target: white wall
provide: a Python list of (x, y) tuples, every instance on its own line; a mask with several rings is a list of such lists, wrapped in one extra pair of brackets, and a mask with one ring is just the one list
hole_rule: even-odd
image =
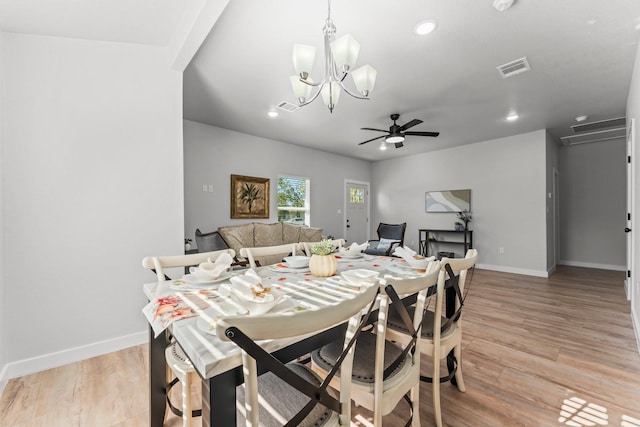
[(4, 183), (5, 209), (4, 226), (6, 247), (4, 319), (7, 323), (3, 347), (10, 377), (112, 351), (118, 348), (146, 341), (147, 324), (140, 311), (146, 302), (141, 289), (141, 283), (154, 280), (152, 274), (141, 267), (141, 259), (147, 255), (179, 252), (183, 247), (182, 74), (169, 69), (165, 49), (144, 46), (2, 33), (3, 51), (1, 75), (4, 91)]
[(561, 200), (560, 207), (561, 222), (562, 226), (560, 236), (560, 263), (585, 267), (626, 270), (626, 243), (624, 230), (626, 222), (626, 144), (624, 139), (561, 147), (559, 151), (560, 185)]
[(5, 294), (5, 273), (6, 269), (5, 262), (5, 248), (4, 213), (4, 188), (6, 164), (4, 158), (4, 114), (3, 65), (3, 53), (4, 47), (3, 38), (0, 36), (0, 394), (5, 386), (6, 354), (7, 342), (5, 337), (6, 329), (6, 314), (7, 308)]
[[(216, 230), (220, 226), (239, 224), (253, 221), (264, 222), (277, 222), (277, 178), (279, 174), (307, 177), (311, 178), (311, 226), (323, 228), (323, 234), (341, 236), (343, 228), (343, 215), (336, 212), (343, 209), (344, 179), (348, 178), (361, 181), (370, 181), (370, 162), (337, 155), (240, 133), (195, 122), (184, 120), (185, 196), (185, 236), (193, 239), (197, 228), (204, 232)], [(230, 174), (270, 178), (270, 219), (230, 219)], [(201, 192), (204, 184), (213, 186), (214, 192)]]
[[(546, 131), (540, 131), (432, 152), (374, 163), (372, 169), (372, 227), (379, 222), (408, 222), (404, 243), (417, 247), (418, 229), (423, 228), (452, 229), (457, 216), (453, 213), (425, 213), (425, 191), (471, 188), (471, 201), (473, 217), (470, 227), (474, 232), (474, 245), (479, 251), (479, 267), (542, 276), (547, 276), (545, 198), (545, 155)], [(499, 254), (499, 247), (504, 248), (504, 254)]]
[(554, 193), (554, 174), (558, 169), (558, 145), (549, 133), (545, 132), (546, 146), (546, 212), (547, 234), (547, 269), (550, 273), (554, 271), (556, 267), (556, 229), (559, 229), (559, 218), (556, 218), (556, 224), (554, 227), (554, 202), (556, 199)]
[(639, 42), (627, 103), (627, 109), (626, 114), (628, 127), (631, 119), (635, 119), (635, 144), (633, 148), (634, 157), (632, 165), (635, 170), (635, 193), (636, 191), (635, 204), (631, 210), (632, 213), (634, 240), (633, 254), (634, 258), (634, 270), (633, 275), (631, 308), (634, 326), (639, 350), (640, 350), (640, 273), (637, 268), (640, 268), (640, 241), (639, 234), (640, 230), (638, 226), (640, 219), (640, 196), (637, 195), (640, 188), (640, 103), (640, 44)]

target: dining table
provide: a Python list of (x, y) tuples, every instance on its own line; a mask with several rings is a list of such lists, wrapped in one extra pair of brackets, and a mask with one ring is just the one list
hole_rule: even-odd
[[(198, 284), (188, 283), (181, 279), (143, 284), (143, 290), (149, 301), (146, 311), (149, 327), (150, 344), (149, 349), (150, 427), (163, 426), (167, 391), (165, 351), (169, 335), (175, 339), (184, 351), (202, 380), (202, 426), (222, 426), (227, 427), (236, 425), (236, 387), (243, 383), (241, 351), (234, 343), (219, 339), (215, 331), (215, 321), (223, 315), (245, 314), (235, 310), (234, 301), (230, 301), (229, 292), (233, 276), (255, 274), (260, 277), (263, 285), (272, 289), (278, 300), (269, 313), (285, 316), (291, 312), (325, 306), (348, 298), (368, 284), (345, 280), (342, 274), (348, 271), (364, 270), (377, 272), (380, 278), (387, 274), (411, 277), (424, 273), (424, 269), (411, 268), (402, 258), (362, 254), (346, 255), (336, 254), (337, 272), (331, 277), (317, 277), (311, 274), (308, 267), (292, 268), (283, 262), (250, 270), (244, 269), (230, 271), (224, 279), (213, 283)], [(261, 343), (266, 349), (283, 362), (292, 361), (340, 337), (347, 327), (343, 324), (311, 334)], [(167, 302), (184, 301), (186, 306), (178, 317), (164, 323), (156, 321), (162, 305)]]

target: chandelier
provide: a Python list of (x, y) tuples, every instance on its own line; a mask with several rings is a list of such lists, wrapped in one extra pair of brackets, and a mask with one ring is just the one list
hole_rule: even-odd
[[(336, 28), (331, 19), (331, 13), (330, 0), (328, 0), (328, 15), (323, 28), (325, 67), (323, 80), (315, 84), (310, 76), (315, 57), (316, 47), (307, 45), (295, 44), (293, 50), (293, 63), (297, 75), (290, 77), (293, 92), (301, 107), (309, 104), (321, 95), (324, 103), (332, 113), (339, 100), (341, 89), (353, 97), (359, 99), (369, 99), (369, 94), (374, 89), (377, 71), (368, 64), (352, 71), (358, 57), (360, 45), (350, 34), (346, 34), (335, 40)], [(345, 87), (344, 80), (351, 73), (358, 94)]]

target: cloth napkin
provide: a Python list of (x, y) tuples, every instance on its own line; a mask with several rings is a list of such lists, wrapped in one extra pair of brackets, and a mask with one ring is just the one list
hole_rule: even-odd
[(247, 301), (256, 302), (272, 302), (275, 298), (272, 292), (264, 290), (270, 289), (270, 287), (262, 285), (262, 280), (253, 269), (249, 269), (244, 275), (234, 276), (229, 279), (234, 286), (230, 290), (239, 297)]
[(408, 262), (418, 260), (418, 259), (422, 260), (431, 261), (435, 259), (434, 257), (425, 258), (419, 255), (413, 250), (407, 246), (398, 247), (394, 250), (393, 255), (400, 257), (404, 259)]
[(346, 253), (354, 255), (360, 253), (368, 247), (368, 242), (361, 244), (354, 242), (347, 248), (341, 248), (340, 253)]
[(214, 278), (220, 277), (219, 276), (230, 267), (233, 262), (233, 258), (227, 253), (222, 253), (224, 254), (219, 255), (214, 264), (209, 257), (208, 262), (199, 265), (199, 271), (204, 272)]

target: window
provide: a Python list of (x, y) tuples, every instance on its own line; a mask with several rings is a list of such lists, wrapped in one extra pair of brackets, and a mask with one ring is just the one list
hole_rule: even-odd
[(364, 203), (364, 189), (360, 188), (349, 188), (350, 198), (350, 203)]
[(302, 177), (285, 176), (283, 175), (278, 177), (277, 189), (278, 203), (278, 221), (283, 222), (287, 222), (299, 225), (310, 225), (310, 179)]

